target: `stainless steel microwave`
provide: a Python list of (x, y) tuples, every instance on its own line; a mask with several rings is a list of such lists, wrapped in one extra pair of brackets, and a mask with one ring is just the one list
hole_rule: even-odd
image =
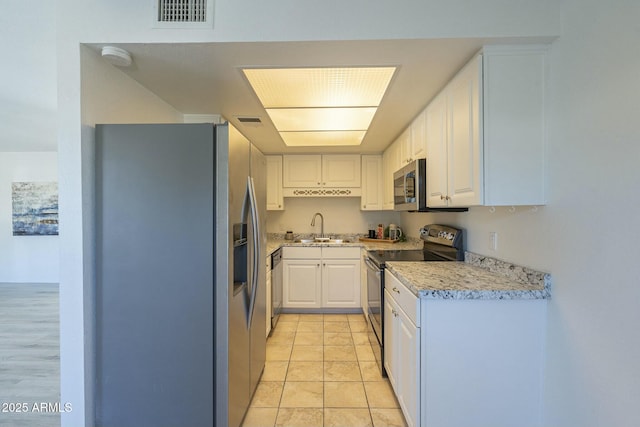
[(418, 159), (408, 164), (395, 172), (393, 176), (394, 210), (399, 211), (442, 212), (463, 212), (468, 211), (468, 208), (462, 207), (428, 208), (427, 203), (426, 159)]
[(426, 159), (418, 159), (413, 161), (394, 173), (393, 178), (394, 210), (399, 211), (423, 211), (427, 209), (426, 202)]

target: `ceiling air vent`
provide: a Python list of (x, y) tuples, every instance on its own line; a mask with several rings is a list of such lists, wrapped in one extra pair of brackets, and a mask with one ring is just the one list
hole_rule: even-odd
[(257, 127), (262, 126), (262, 122), (260, 117), (256, 116), (235, 116), (235, 117), (242, 125), (250, 127)]
[(258, 117), (238, 117), (238, 121), (242, 122), (243, 123), (261, 123), (261, 119)]
[(214, 0), (155, 0), (155, 28), (213, 28), (213, 4)]

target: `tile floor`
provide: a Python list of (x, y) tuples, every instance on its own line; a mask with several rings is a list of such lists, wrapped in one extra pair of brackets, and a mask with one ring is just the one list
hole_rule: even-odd
[(244, 422), (243, 427), (312, 427), (360, 427), (369, 426), (378, 427), (405, 426), (405, 422), (390, 384), (379, 372), (368, 340), (366, 319), (360, 314), (283, 314), (267, 343), (267, 348), (265, 369)]

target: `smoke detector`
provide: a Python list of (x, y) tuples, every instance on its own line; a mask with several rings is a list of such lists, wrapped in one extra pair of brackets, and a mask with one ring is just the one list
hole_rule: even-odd
[(117, 47), (111, 46), (106, 46), (102, 48), (101, 53), (102, 57), (112, 64), (121, 67), (129, 67), (132, 63), (132, 58), (129, 52), (123, 49)]

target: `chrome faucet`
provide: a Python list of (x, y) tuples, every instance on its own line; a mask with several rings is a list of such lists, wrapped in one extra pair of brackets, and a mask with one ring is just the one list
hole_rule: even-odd
[(324, 219), (322, 214), (318, 212), (314, 214), (314, 215), (311, 222), (311, 226), (315, 226), (315, 220), (317, 216), (320, 216), (321, 222), (321, 236), (319, 237), (324, 237)]

